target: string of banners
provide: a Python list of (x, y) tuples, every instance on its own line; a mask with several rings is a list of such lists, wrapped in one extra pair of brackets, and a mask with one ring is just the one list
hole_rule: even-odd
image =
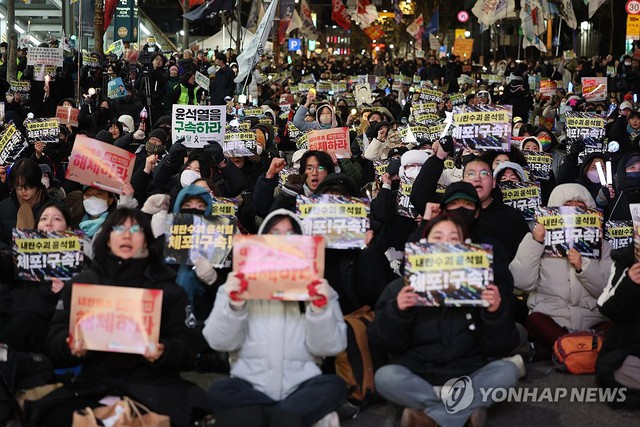
[(544, 243), (544, 256), (557, 258), (566, 257), (569, 249), (576, 249), (583, 256), (589, 258), (599, 258), (601, 254), (603, 214), (599, 211), (594, 209), (585, 209), (569, 206), (561, 206), (559, 207), (539, 207), (534, 214), (536, 222), (544, 225), (546, 231)]
[(473, 306), (486, 305), (481, 298), (482, 291), (493, 282), (493, 254), (491, 245), (434, 243), (410, 243), (405, 244), (404, 280), (406, 284), (410, 285), (419, 296), (418, 304), (422, 306), (436, 307), (449, 306)]
[(80, 272), (84, 265), (84, 254), (82, 244), (83, 232), (79, 231), (51, 232), (18, 229), (14, 228), (12, 234), (12, 248), (18, 271), (19, 278), (28, 281), (38, 282), (42, 280), (49, 280), (54, 277), (63, 280), (71, 279), (75, 273)]
[(302, 221), (303, 229), (303, 234), (324, 236), (327, 240), (327, 248), (340, 249), (346, 249), (363, 248), (366, 232), (369, 226), (370, 201), (365, 198), (356, 198), (325, 194), (321, 195), (308, 197), (299, 195), (296, 201), (296, 212)]
[(104, 351), (121, 353), (144, 354), (152, 343), (159, 343), (163, 297), (163, 290), (118, 286), (111, 286), (74, 283), (72, 287), (69, 328), (69, 335), (84, 342), (86, 350)]
[(238, 235), (234, 243), (233, 252), (233, 272), (243, 273), (248, 283), (247, 288), (243, 293), (243, 299), (270, 299), (290, 301), (304, 301), (310, 299), (307, 286), (315, 280), (323, 277), (325, 265), (325, 239), (321, 236), (313, 236), (293, 235), (287, 236), (265, 235)]
[(203, 257), (209, 261), (213, 267), (219, 268), (224, 267), (225, 262), (232, 250), (234, 239), (234, 235), (237, 229), (237, 219), (233, 216), (206, 216), (191, 214), (177, 214), (167, 218), (167, 228), (169, 232), (165, 234), (165, 243), (164, 247), (165, 263), (174, 264), (194, 265), (198, 257)]

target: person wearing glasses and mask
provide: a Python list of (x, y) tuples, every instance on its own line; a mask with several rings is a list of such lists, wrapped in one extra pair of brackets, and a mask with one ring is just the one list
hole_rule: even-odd
[(0, 249), (7, 249), (11, 247), (12, 228), (29, 229), (34, 229), (36, 224), (35, 219), (36, 215), (45, 203), (50, 200), (46, 189), (42, 183), (42, 173), (40, 167), (34, 160), (23, 158), (15, 162), (11, 168), (8, 176), (9, 188), (11, 192), (9, 196), (0, 202)]
[(103, 229), (94, 242), (93, 249), (100, 263), (95, 263), (89, 268), (74, 277), (73, 283), (141, 288), (163, 290), (159, 341), (149, 344), (145, 354), (136, 354), (96, 351), (87, 349), (83, 340), (69, 335), (69, 326), (72, 286), (65, 286), (53, 318), (46, 342), (48, 353), (55, 367), (82, 365), (82, 371), (76, 378), (39, 401), (33, 413), (35, 419), (29, 421), (40, 426), (71, 425), (74, 410), (103, 405), (99, 402), (106, 396), (127, 396), (143, 404), (153, 411), (170, 416), (172, 425), (181, 426), (193, 425), (192, 413), (199, 408), (206, 412), (207, 404), (205, 392), (195, 385), (180, 378), (179, 372), (192, 366), (196, 355), (197, 331), (188, 320), (189, 304), (186, 294), (175, 282), (175, 273), (164, 264), (162, 258), (153, 245), (153, 235), (148, 218), (138, 210), (122, 208), (111, 213), (104, 222)]

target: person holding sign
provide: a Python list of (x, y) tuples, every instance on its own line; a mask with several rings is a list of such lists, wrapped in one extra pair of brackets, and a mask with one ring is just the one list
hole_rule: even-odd
[[(506, 356), (518, 343), (518, 335), (515, 325), (503, 300), (498, 286), (490, 283), (482, 293), (483, 307), (452, 308), (432, 307), (418, 307), (419, 296), (402, 278), (389, 283), (376, 305), (376, 317), (368, 329), (368, 335), (371, 343), (390, 352), (391, 364), (382, 367), (375, 374), (375, 390), (388, 400), (406, 407), (401, 421), (402, 425), (429, 425), (462, 426), (468, 421), (473, 425), (484, 425), (487, 416), (486, 409), (492, 402), (482, 402), (481, 388), (500, 387), (508, 389), (517, 385), (519, 373), (516, 364), (507, 360), (494, 360)], [(455, 215), (443, 214), (433, 219), (428, 223), (424, 233), (428, 243), (463, 243), (468, 237), (465, 224)], [(473, 397), (466, 408), (460, 404), (454, 413), (449, 409), (454, 399), (442, 385), (453, 385), (450, 380), (466, 375), (472, 380), (465, 386), (473, 388)], [(439, 396), (434, 386), (438, 387), (443, 395)]]
[(0, 203), (0, 249), (5, 249), (11, 246), (12, 229), (15, 227), (23, 229), (32, 229), (36, 226), (35, 215), (49, 199), (46, 189), (42, 183), (42, 171), (34, 160), (22, 158), (16, 161), (10, 171), (8, 178), (11, 195)]
[(634, 255), (634, 247), (630, 246), (612, 252), (612, 257), (615, 262), (613, 270), (606, 287), (598, 299), (598, 309), (606, 316), (612, 320), (613, 324), (607, 333), (596, 364), (596, 381), (600, 387), (614, 388), (627, 387), (628, 391), (625, 400), (612, 406), (630, 409), (640, 409), (640, 377), (638, 369), (640, 365), (640, 354), (637, 347), (640, 342), (640, 318), (638, 307), (640, 300), (640, 263)]
[(296, 128), (302, 131), (336, 128), (338, 124), (335, 113), (332, 106), (327, 103), (322, 103), (316, 107), (315, 117), (315, 121), (307, 122), (305, 118), (313, 101), (316, 99), (316, 92), (310, 90), (307, 95), (305, 104), (300, 106), (296, 111), (293, 119), (293, 123)]
[[(196, 330), (188, 322), (189, 305), (186, 295), (175, 283), (175, 274), (166, 266), (152, 244), (153, 236), (148, 219), (139, 211), (125, 208), (114, 211), (105, 221), (103, 230), (94, 242), (94, 251), (99, 262), (74, 277), (73, 284), (93, 284), (97, 289), (104, 285), (121, 287), (123, 292), (131, 287), (162, 291), (161, 318), (150, 317), (143, 333), (159, 326), (159, 339), (148, 343), (144, 354), (123, 353), (115, 351), (98, 351), (89, 349), (82, 338), (71, 333), (79, 325), (70, 325), (73, 286), (65, 287), (53, 318), (46, 342), (49, 356), (56, 367), (82, 365), (82, 370), (75, 380), (38, 401), (34, 425), (71, 425), (72, 411), (83, 408), (101, 406), (100, 400), (109, 395), (126, 396), (143, 403), (152, 410), (170, 416), (172, 423), (178, 426), (191, 426), (193, 408), (206, 409), (206, 395), (200, 388), (180, 378), (179, 372), (192, 366), (195, 359)], [(108, 318), (102, 326), (108, 330), (118, 330), (121, 320), (110, 325)], [(103, 292), (98, 294), (104, 304), (118, 297)], [(135, 301), (123, 300), (120, 304), (134, 305)], [(91, 331), (82, 330), (86, 335)]]
[[(58, 278), (53, 277), (48, 280), (36, 282), (19, 279), (13, 259), (2, 259), (2, 266), (3, 276), (0, 280), (0, 300), (2, 304), (0, 308), (0, 342), (7, 344), (12, 350), (43, 352), (50, 321), (53, 316), (59, 293), (64, 287), (63, 281)], [(68, 208), (60, 202), (51, 201), (43, 205), (36, 218), (37, 230), (49, 232), (62, 232), (70, 229), (71, 215)]]
[[(309, 426), (325, 417), (338, 418), (334, 412), (347, 398), (347, 389), (343, 380), (335, 375), (322, 375), (319, 365), (323, 357), (333, 356), (346, 349), (346, 328), (338, 301), (338, 296), (326, 280), (320, 279), (309, 284), (309, 300), (303, 302), (270, 300), (245, 300), (242, 295), (247, 282), (243, 275), (232, 271), (224, 285), (219, 288), (214, 307), (205, 324), (203, 335), (214, 350), (231, 352), (231, 379), (216, 380), (208, 391), (214, 414), (220, 414), (231, 409), (258, 405), (265, 408), (263, 418), (268, 421), (270, 426), (293, 425)], [(301, 234), (302, 226), (299, 220), (292, 212), (282, 209), (273, 212), (264, 219), (258, 234), (284, 235)], [(242, 420), (238, 418), (236, 422), (240, 425)]]
[[(538, 223), (523, 239), (514, 258), (509, 267), (514, 279), (515, 287), (529, 294), (528, 301), (529, 313), (525, 325), (528, 332), (530, 341), (534, 342), (538, 360), (548, 359), (556, 339), (572, 330), (581, 330), (596, 328), (606, 320), (596, 309), (596, 301), (607, 282), (611, 266), (610, 245), (603, 239), (600, 259), (582, 257), (575, 248), (570, 249), (564, 258), (544, 257), (546, 227)], [(587, 189), (578, 184), (564, 184), (556, 187), (549, 199), (549, 207), (571, 206), (594, 209), (596, 204)]]

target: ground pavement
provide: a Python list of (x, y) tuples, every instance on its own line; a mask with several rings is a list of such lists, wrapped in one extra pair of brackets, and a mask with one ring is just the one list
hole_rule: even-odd
[[(613, 410), (603, 403), (583, 403), (571, 402), (568, 396), (557, 402), (519, 403), (504, 402), (489, 409), (489, 420), (487, 425), (491, 427), (564, 426), (597, 427), (625, 427), (640, 426), (640, 411), (631, 411)], [(527, 365), (528, 376), (520, 381), (520, 386), (530, 389), (537, 388), (539, 397), (545, 387), (549, 387), (554, 394), (558, 388), (566, 388), (569, 394), (575, 389), (574, 393), (581, 393), (580, 388), (595, 387), (594, 375), (585, 375), (579, 376), (560, 373), (555, 370), (550, 362), (537, 362), (539, 363)], [(391, 404), (380, 404), (369, 407), (355, 419), (342, 422), (342, 427), (399, 427), (402, 408)], [(212, 382), (224, 376), (218, 374), (187, 372), (183, 376), (205, 388)]]

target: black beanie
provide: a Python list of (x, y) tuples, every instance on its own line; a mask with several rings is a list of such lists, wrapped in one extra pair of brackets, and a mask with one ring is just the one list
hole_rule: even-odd
[(149, 139), (153, 137), (157, 138), (164, 144), (166, 143), (167, 139), (167, 134), (161, 129), (155, 129), (151, 131), (149, 135)]

